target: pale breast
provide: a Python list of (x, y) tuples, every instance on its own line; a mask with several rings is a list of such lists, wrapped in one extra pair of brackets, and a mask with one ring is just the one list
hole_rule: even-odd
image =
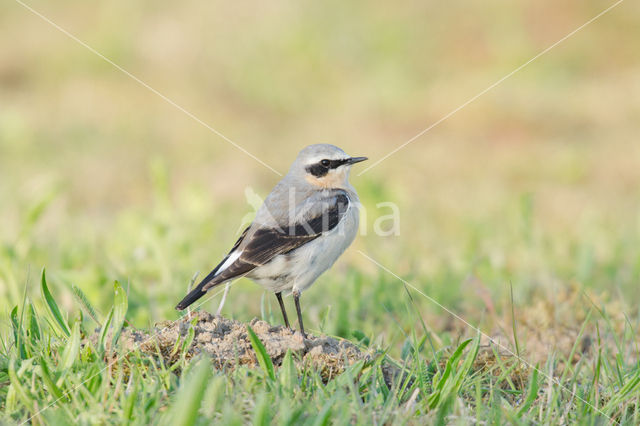
[(307, 288), (324, 272), (331, 267), (338, 258), (353, 241), (358, 230), (359, 218), (358, 205), (351, 201), (351, 196), (348, 209), (340, 222), (335, 228), (310, 242), (288, 253), (277, 256), (268, 263), (252, 271), (248, 276), (266, 289), (276, 292), (294, 290), (302, 291)]

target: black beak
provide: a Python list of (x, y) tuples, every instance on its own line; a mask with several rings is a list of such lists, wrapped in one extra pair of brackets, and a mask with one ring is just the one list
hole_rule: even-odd
[(353, 164), (358, 163), (364, 161), (368, 159), (367, 157), (352, 157), (348, 159), (347, 164)]

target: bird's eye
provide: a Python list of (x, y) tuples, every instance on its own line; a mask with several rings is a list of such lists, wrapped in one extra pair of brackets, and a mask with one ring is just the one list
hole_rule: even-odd
[(322, 159), (324, 160), (320, 160), (322, 161), (320, 162), (323, 167), (329, 167), (330, 165), (330, 160), (326, 159)]

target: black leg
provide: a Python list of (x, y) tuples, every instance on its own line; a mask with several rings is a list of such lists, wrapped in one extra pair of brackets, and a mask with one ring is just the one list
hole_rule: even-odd
[(283, 316), (285, 324), (287, 328), (290, 328), (290, 326), (287, 315), (286, 311), (281, 294), (281, 292), (276, 292), (278, 293), (275, 293), (279, 303)]
[(299, 323), (300, 329), (301, 332), (305, 339), (307, 337), (305, 332), (304, 329), (303, 322), (300, 305), (300, 293), (294, 290), (293, 295), (293, 296), (296, 308)]

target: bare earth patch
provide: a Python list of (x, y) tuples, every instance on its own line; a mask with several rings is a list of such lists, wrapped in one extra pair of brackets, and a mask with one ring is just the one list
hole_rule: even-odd
[[(159, 354), (169, 364), (175, 362), (180, 356), (184, 342), (189, 339), (190, 328), (193, 330), (193, 339), (186, 351), (186, 357), (190, 358), (204, 353), (210, 357), (217, 369), (233, 368), (238, 365), (258, 366), (258, 362), (247, 332), (247, 325), (241, 322), (199, 311), (175, 321), (166, 321), (159, 323), (150, 331), (126, 328), (122, 333), (120, 340), (126, 350), (138, 349), (144, 353)], [(283, 326), (273, 326), (264, 321), (254, 319), (249, 324), (264, 345), (275, 366), (279, 366), (288, 350), (292, 351), (299, 363), (312, 366), (321, 372), (323, 379), (328, 380), (343, 372), (346, 367), (360, 360), (373, 361), (375, 355), (363, 351), (348, 341), (310, 335), (305, 339), (299, 332), (293, 331)], [(382, 370), (389, 385), (395, 370), (391, 365), (384, 365)]]

